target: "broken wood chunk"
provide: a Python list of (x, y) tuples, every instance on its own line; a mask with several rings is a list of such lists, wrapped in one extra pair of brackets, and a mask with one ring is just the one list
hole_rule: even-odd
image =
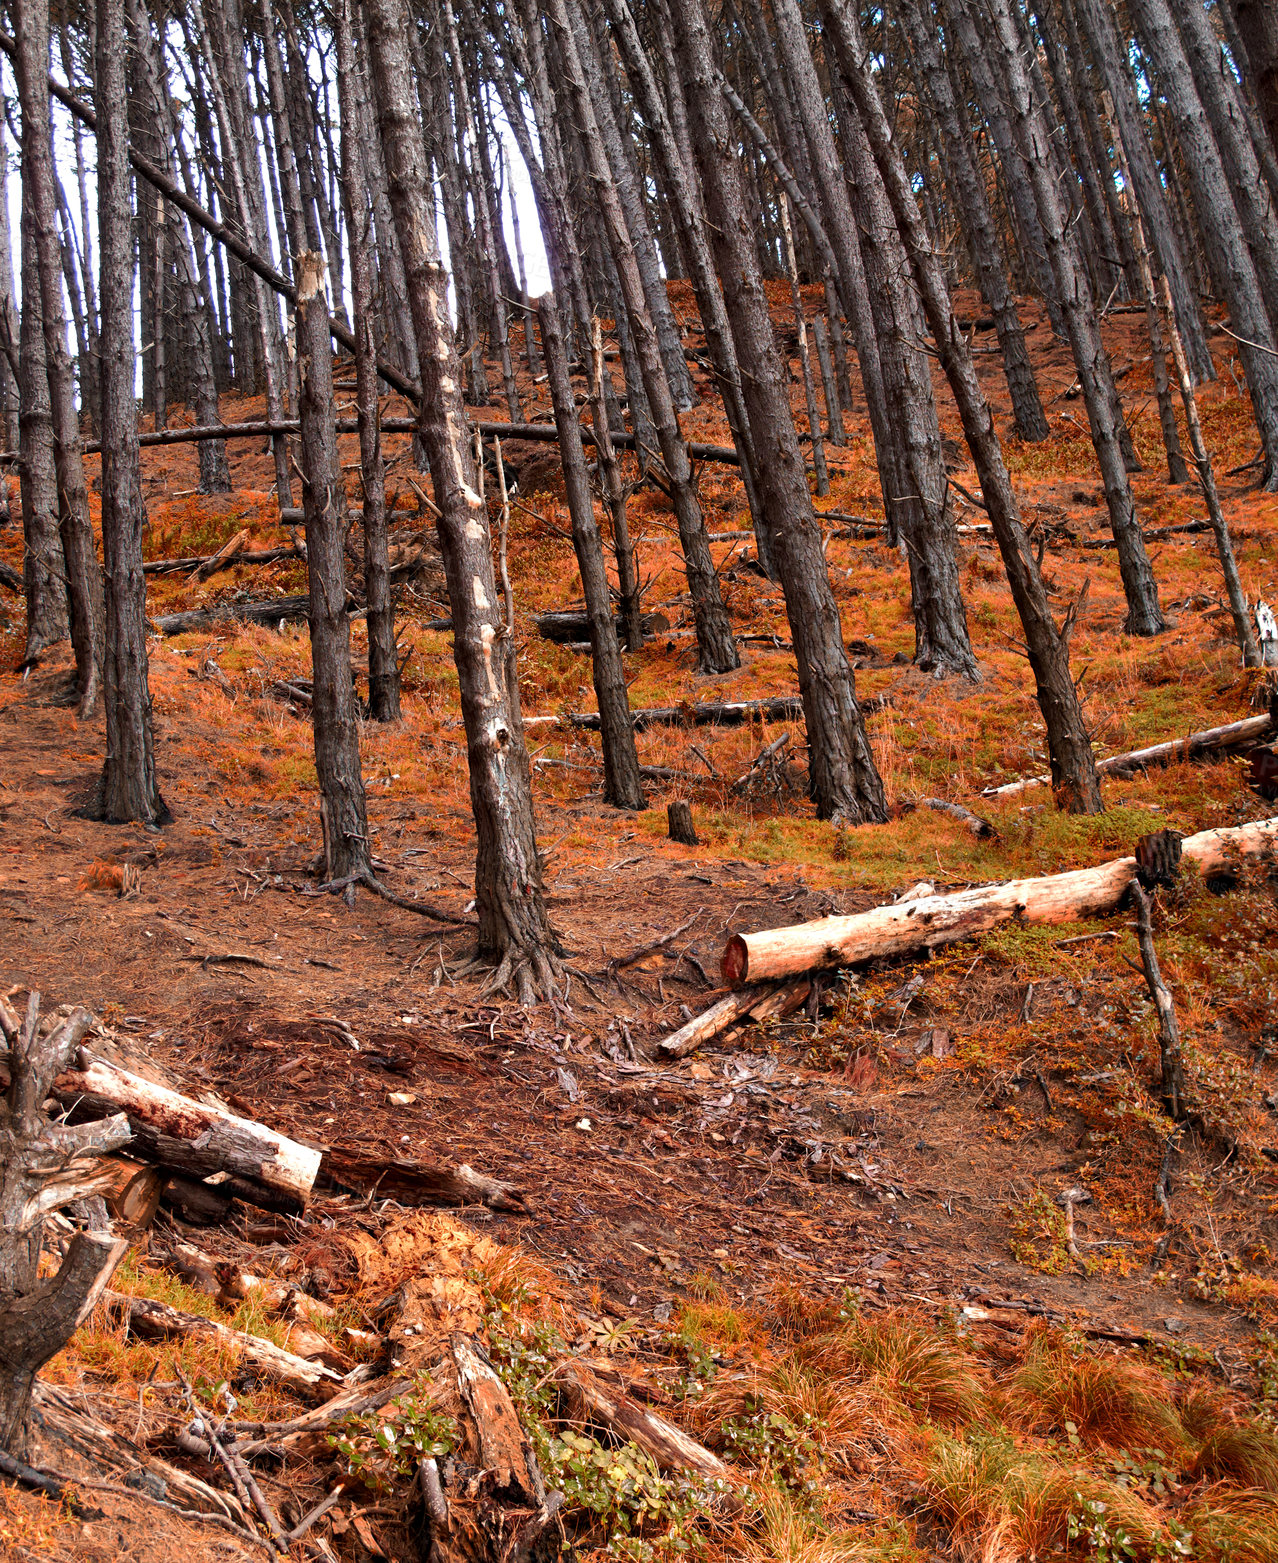
[(555, 1382), (562, 1391), (572, 1413), (580, 1420), (600, 1422), (623, 1440), (633, 1442), (650, 1455), (662, 1473), (689, 1471), (708, 1477), (723, 1478), (729, 1473), (726, 1464), (709, 1449), (653, 1411), (632, 1401), (619, 1384), (605, 1383), (601, 1375), (584, 1362), (564, 1363), (555, 1374)]

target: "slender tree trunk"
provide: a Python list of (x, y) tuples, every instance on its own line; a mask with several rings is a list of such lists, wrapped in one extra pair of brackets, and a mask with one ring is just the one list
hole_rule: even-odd
[(597, 527), (566, 352), (553, 293), (542, 296), (538, 307), (541, 335), (560, 446), (576, 556), (582, 582), (591, 647), (593, 680), (599, 709), (604, 769), (604, 801), (617, 808), (638, 809), (646, 808), (618, 638), (615, 628), (604, 560)]
[(959, 411), (1026, 638), (1026, 647), (1047, 732), (1053, 787), (1059, 805), (1070, 812), (1097, 813), (1103, 809), (1095, 761), (1068, 661), (1069, 618), (1062, 632), (1054, 625), (1042, 578), (1021, 524), (1018, 507), (987, 403), (977, 377), (970, 349), (955, 320), (941, 265), (929, 241), (911, 186), (870, 71), (868, 54), (855, 13), (845, 0), (827, 0), (827, 14), (835, 28), (841, 64), (890, 200), (933, 337)]
[(935, 115), (947, 168), (947, 179), (963, 226), (979, 290), (993, 318), (1011, 400), (1016, 431), (1024, 440), (1037, 441), (1050, 437), (1015, 300), (1003, 264), (984, 182), (955, 103), (949, 75), (941, 57), (934, 16), (916, 0), (899, 0), (898, 11), (907, 33), (931, 112)]
[(1240, 223), (1221, 156), (1205, 115), (1179, 35), (1164, 0), (1130, 0), (1131, 13), (1155, 68), (1172, 117), (1197, 218), (1230, 310), (1230, 325), (1237, 338), (1265, 459), (1264, 487), (1278, 492), (1278, 344), (1267, 308), (1266, 297)]
[(814, 319), (813, 328), (826, 411), (827, 437), (831, 445), (841, 446), (846, 443), (839, 392), (831, 350), (829, 326), (826, 317), (818, 314)]
[(346, 527), (346, 506), (336, 435), (325, 262), (322, 256), (308, 250), (296, 258), (297, 296), (295, 326), (298, 359), (303, 512), (305, 520), (313, 691), (312, 710), (315, 752), (327, 880), (362, 878), (371, 874), (371, 854), (350, 658), (350, 637), (343, 549)]
[[(23, 576), (26, 607), (26, 638), (24, 661), (31, 663), (47, 648), (68, 634), (68, 606), (59, 525), (59, 504), (54, 453), (54, 439), (34, 225), (23, 222), (21, 235), (22, 307), (19, 329), (19, 471), (24, 540)], [(30, 175), (23, 170), (24, 207)]]
[[(369, 660), (369, 714), (375, 721), (398, 721), (401, 715), (400, 686), (389, 562), (384, 463), (381, 450), (376, 351), (374, 338), (372, 214), (364, 182), (362, 160), (352, 138), (342, 136), (343, 175), (342, 186), (350, 248), (350, 267), (354, 333), (356, 340), (357, 416), (359, 425), (363, 498), (364, 574)], [(354, 99), (355, 67), (352, 27), (352, 0), (342, 0), (335, 24), (338, 80), (342, 122), (351, 127), (357, 123)]]
[(1270, 0), (1227, 0), (1244, 43), (1251, 72), (1251, 81), (1265, 126), (1274, 149), (1278, 154), (1278, 15)]
[(875, 766), (842, 639), (840, 618), (830, 585), (790, 406), (785, 371), (778, 352), (747, 210), (741, 167), (720, 92), (708, 23), (700, 0), (681, 0), (672, 14), (689, 109), (690, 131), (701, 176), (703, 195), (742, 378), (742, 389), (754, 446), (760, 454), (759, 482), (765, 513), (769, 516), (796, 657), (808, 737), (810, 791), (819, 817), (856, 824), (885, 822), (888, 811), (882, 781)]
[(636, 553), (629, 536), (626, 487), (623, 483), (609, 424), (605, 388), (608, 381), (600, 322), (596, 314), (591, 321), (589, 396), (598, 465), (599, 486), (612, 523), (614, 553), (617, 567), (619, 608), (627, 649), (634, 653), (642, 649), (644, 636), (640, 584), (638, 578)]
[(3, 115), (0, 115), (0, 409), (6, 450), (17, 450), (19, 445), (19, 327), (15, 300), (12, 241), (8, 203), (8, 149)]
[(23, 109), (23, 217), (34, 233), (58, 494), (59, 522), (80, 713), (87, 716), (97, 703), (102, 652), (102, 584), (90, 518), (72, 370), (67, 348), (48, 82), (49, 49), (48, 12), (38, 0), (24, 0), (15, 7), (18, 85)]
[(691, 594), (702, 671), (718, 673), (734, 670), (740, 663), (727, 613), (723, 603), (684, 440), (619, 200), (616, 193), (564, 0), (546, 0), (546, 14), (558, 43), (566, 93), (572, 102), (574, 117), (581, 130), (585, 155), (634, 337), (644, 389), (649, 401), (679, 532)]
[(421, 424), (440, 514), (437, 525), (450, 598), (463, 719), (468, 739), (471, 792), (477, 835), (476, 899), (481, 950), (499, 959), (496, 983), (514, 979), (525, 1002), (535, 998), (535, 984), (550, 992), (558, 976), (557, 945), (546, 912), (535, 834), (529, 768), (519, 704), (514, 645), (496, 587), (486, 509), (478, 495), (466, 445), (460, 375), (448, 312), (446, 278), (438, 250), (420, 123), (414, 109), (406, 39), (408, 20), (401, 0), (366, 0), (369, 48), (387, 170), (416, 333), (422, 385)]
[(155, 768), (151, 698), (148, 677), (145, 579), (142, 568), (142, 538), (145, 516), (141, 485), (134, 379), (135, 357), (132, 303), (133, 250), (127, 139), (126, 41), (123, 0), (98, 0), (96, 53), (98, 225), (100, 264), (101, 333), (102, 524), (106, 604), (103, 679), (106, 725), (106, 752), (98, 813), (109, 822), (167, 823), (171, 817), (159, 791)]
[(819, 497), (828, 496), (830, 489), (829, 474), (824, 451), (824, 442), (819, 419), (803, 303), (798, 277), (798, 271), (787, 199), (783, 194), (781, 198), (781, 215), (786, 269), (789, 278), (792, 309), (795, 325), (816, 480), (816, 492)]
[(1101, 339), (1099, 322), (1088, 279), (1060, 202), (1047, 151), (1045, 129), (1022, 67), (1019, 42), (1006, 0), (987, 0), (992, 25), (986, 42), (1000, 66), (1009, 88), (1008, 110), (1016, 139), (1037, 202), (1041, 228), (1055, 283), (1056, 295), (1075, 362), (1106, 497), (1128, 609), (1125, 629), (1136, 635), (1157, 635), (1166, 629), (1135, 509), (1122, 443), (1125, 426), (1109, 360)]

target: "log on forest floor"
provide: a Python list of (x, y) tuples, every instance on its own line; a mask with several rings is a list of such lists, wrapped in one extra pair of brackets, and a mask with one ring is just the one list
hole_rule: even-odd
[[(1099, 774), (1123, 776), (1144, 767), (1167, 765), (1258, 743), (1278, 728), (1275, 712), (1271, 712), (1189, 734), (1184, 737), (1099, 760), (1096, 767)], [(992, 798), (1006, 797), (1034, 787), (1051, 785), (1051, 776), (1041, 775), (985, 789), (981, 796)]]
[(231, 623), (248, 623), (273, 628), (283, 623), (305, 621), (308, 614), (308, 598), (302, 594), (252, 602), (219, 604), (212, 607), (156, 616), (151, 621), (163, 635), (170, 636), (209, 630)]
[[(1131, 855), (1090, 868), (902, 901), (850, 916), (830, 917), (807, 923), (729, 938), (721, 961), (724, 980), (734, 986), (772, 982), (814, 970), (849, 966), (875, 959), (915, 954), (984, 933), (1003, 923), (1055, 924), (1117, 911), (1139, 866)], [(1181, 856), (1205, 875), (1228, 870), (1235, 859), (1278, 855), (1278, 816), (1257, 823), (1202, 832), (1184, 839)]]
[(367, 1157), (339, 1149), (325, 1150), (319, 1176), (321, 1181), (347, 1188), (355, 1192), (409, 1206), (441, 1206), (484, 1205), (496, 1209), (524, 1214), (530, 1211), (528, 1196), (517, 1185), (479, 1174), (465, 1164), (452, 1167), (384, 1157)]

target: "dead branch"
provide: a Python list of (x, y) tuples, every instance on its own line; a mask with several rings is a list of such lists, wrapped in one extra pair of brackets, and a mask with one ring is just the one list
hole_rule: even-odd
[(1161, 1075), (1160, 1096), (1165, 1109), (1175, 1123), (1184, 1120), (1184, 1084), (1180, 1034), (1172, 995), (1162, 978), (1154, 943), (1150, 913), (1150, 900), (1138, 877), (1131, 880), (1131, 898), (1137, 914), (1136, 930), (1144, 975), (1158, 1014)]

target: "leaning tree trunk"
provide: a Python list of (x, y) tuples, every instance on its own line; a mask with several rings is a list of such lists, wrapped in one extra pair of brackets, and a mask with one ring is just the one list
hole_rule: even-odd
[(1056, 630), (1042, 578), (1020, 521), (1017, 503), (969, 346), (954, 317), (942, 266), (928, 238), (907, 173), (869, 69), (869, 55), (854, 12), (846, 0), (826, 0), (834, 46), (884, 183), (942, 365), (958, 408), (1026, 638), (1026, 647), (1047, 732), (1053, 785), (1059, 805), (1071, 812), (1097, 813), (1103, 810), (1096, 764), (1068, 661), (1068, 629)]
[[(343, 179), (342, 186), (350, 248), (351, 281), (363, 498), (364, 580), (369, 657), (369, 713), (375, 721), (397, 721), (401, 716), (399, 676), (389, 564), (384, 461), (381, 453), (374, 309), (375, 263), (372, 240), (372, 213), (365, 184), (361, 156), (350, 135), (342, 136)], [(335, 24), (339, 92), (343, 124), (356, 124), (355, 89), (356, 72), (350, 0), (343, 0)]]
[(350, 638), (343, 550), (346, 528), (346, 508), (335, 422), (331, 350), (324, 257), (309, 251), (296, 258), (297, 298), (295, 321), (299, 383), (299, 407), (313, 689), (312, 716), (327, 880), (362, 879), (371, 873), (371, 856), (350, 660)]
[(1067, 214), (1063, 211), (1051, 165), (1046, 128), (1023, 67), (1020, 42), (1006, 0), (988, 0), (992, 26), (986, 41), (998, 60), (1009, 88), (1009, 110), (1017, 142), (1037, 203), (1041, 229), (1055, 284), (1055, 291), (1087, 409), (1092, 441), (1099, 465), (1128, 609), (1125, 628), (1132, 635), (1153, 636), (1167, 629), (1159, 606), (1157, 588), (1143, 541), (1123, 451), (1124, 424), (1109, 359), (1103, 345), (1090, 284)]
[(421, 373), (421, 435), (428, 455), (439, 515), (437, 526), (450, 598), (463, 719), (467, 733), (471, 794), (477, 837), (476, 897), (481, 951), (499, 960), (496, 982), (516, 981), (523, 1001), (554, 988), (558, 970), (558, 946), (547, 916), (535, 835), (529, 766), (520, 711), (514, 649), (495, 581), (486, 508), (478, 494), (467, 448), (460, 373), (448, 311), (446, 275), (439, 253), (419, 118), (414, 105), (406, 43), (408, 20), (403, 0), (368, 0), (366, 8), (370, 57), (391, 196), (408, 285)]
[(57, 192), (53, 158), (48, 79), (49, 43), (48, 8), (36, 0), (23, 0), (15, 9), (18, 84), (22, 106), (23, 208), (24, 228), (32, 227), (36, 251), (53, 431), (61, 538), (81, 715), (88, 715), (97, 703), (102, 642), (102, 582), (90, 518), (81, 440), (71, 366), (67, 350), (60, 237), (57, 230)]
[(106, 723), (106, 754), (97, 812), (109, 822), (165, 823), (171, 818), (159, 791), (155, 769), (151, 699), (148, 678), (145, 578), (142, 567), (142, 535), (146, 515), (142, 498), (134, 379), (135, 361), (132, 303), (133, 242), (127, 136), (126, 49), (121, 0), (99, 0), (96, 51), (98, 206), (101, 330), (102, 529), (106, 602), (103, 677)]
[(618, 808), (639, 809), (646, 808), (619, 644), (614, 625), (608, 581), (597, 527), (566, 351), (553, 293), (542, 297), (538, 310), (542, 345), (557, 426), (576, 557), (582, 582), (592, 657), (592, 674), (599, 709), (604, 769), (604, 801)]
[[(100, 1192), (106, 1182), (98, 1158), (122, 1147), (131, 1136), (123, 1113), (74, 1127), (47, 1119), (43, 1107), (54, 1079), (73, 1058), (92, 1018), (84, 1009), (40, 1032), (40, 995), (32, 992), (22, 1028), (13, 1030), (0, 1021), (7, 1049), (10, 1080), (0, 1117), (0, 1449), (19, 1459), (27, 1454), (29, 1401), (36, 1373), (65, 1345), (90, 1312), (129, 1245), (107, 1233), (76, 1232), (55, 1275), (44, 1281), (38, 1277), (44, 1218), (59, 1209)], [(98, 11), (117, 9), (105, 0)]]
[(843, 642), (838, 609), (831, 590), (800, 447), (791, 412), (785, 370), (776, 346), (769, 307), (754, 247), (741, 171), (718, 81), (708, 23), (699, 0), (687, 0), (675, 7), (674, 22), (687, 96), (691, 134), (700, 171), (708, 221), (734, 339), (753, 445), (769, 456), (759, 467), (760, 494), (772, 525), (772, 540), (783, 587), (796, 657), (809, 745), (809, 786), (819, 817), (855, 824), (885, 822), (888, 810), (883, 785), (874, 763)]
[(1038, 441), (1050, 437), (1050, 427), (1044, 413), (1017, 308), (998, 245), (997, 233), (984, 181), (954, 101), (950, 77), (944, 65), (930, 8), (925, 15), (919, 0), (900, 0), (899, 10), (931, 112), (937, 124), (950, 190), (968, 245), (978, 286), (994, 321), (1011, 400), (1016, 431), (1023, 440)]
[(1271, 143), (1278, 154), (1278, 12), (1269, 0), (1228, 0), (1244, 46), (1250, 71), (1250, 81)]
[(587, 79), (590, 56), (584, 66), (576, 44), (565, 0), (547, 0), (546, 14), (557, 42), (566, 92), (581, 134), (582, 147), (631, 328), (644, 389), (650, 406), (678, 527), (691, 594), (702, 671), (722, 673), (740, 666), (728, 614), (722, 600), (687, 451), (634, 254), (595, 115)]
[(1131, 14), (1154, 67), (1174, 123), (1195, 213), (1230, 313), (1230, 328), (1236, 335), (1265, 459), (1264, 487), (1278, 492), (1278, 346), (1252, 254), (1248, 248), (1218, 147), (1208, 124), (1181, 41), (1164, 0), (1130, 0)]

